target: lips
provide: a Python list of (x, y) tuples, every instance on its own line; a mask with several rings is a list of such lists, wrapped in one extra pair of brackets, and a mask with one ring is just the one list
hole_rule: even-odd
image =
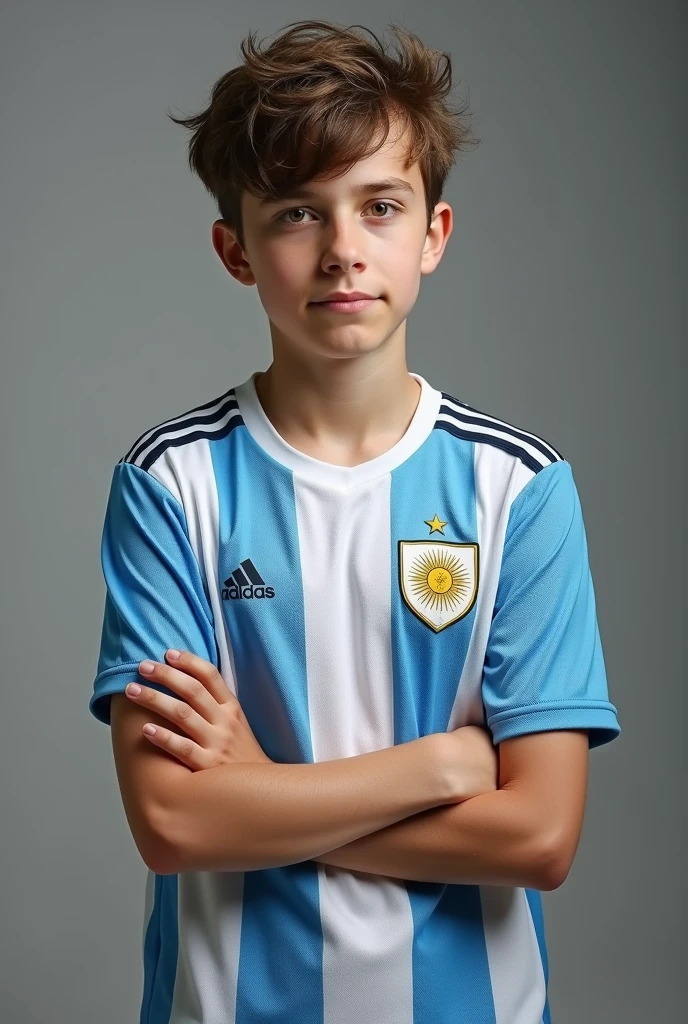
[(366, 293), (361, 292), (341, 293), (336, 293), (336, 292), (320, 300), (316, 300), (315, 304), (320, 304), (334, 302), (352, 302), (358, 300), (369, 300), (377, 298), (376, 296)]
[(350, 301), (330, 300), (313, 304), (321, 307), (322, 311), (336, 313), (347, 313), (354, 314), (371, 306), (378, 300), (374, 298), (365, 298)]

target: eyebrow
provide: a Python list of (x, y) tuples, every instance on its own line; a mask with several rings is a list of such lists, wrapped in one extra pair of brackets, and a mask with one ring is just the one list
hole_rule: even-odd
[[(415, 191), (409, 182), (395, 176), (371, 182), (358, 184), (351, 187), (350, 191), (352, 195), (358, 196), (374, 192), (396, 191), (403, 192), (415, 197)], [(260, 200), (259, 206), (263, 207), (294, 199), (318, 198), (318, 193), (305, 187), (291, 188), (288, 194), (283, 194), (276, 198), (267, 197)]]

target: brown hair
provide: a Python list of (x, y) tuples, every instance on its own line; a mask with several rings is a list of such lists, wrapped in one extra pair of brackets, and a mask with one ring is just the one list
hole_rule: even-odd
[[(245, 62), (222, 75), (212, 88), (209, 105), (194, 116), (169, 119), (192, 131), (188, 150), (189, 165), (218, 204), (220, 216), (235, 230), (239, 244), (245, 249), (240, 199), (244, 189), (256, 196), (277, 198), (309, 180), (345, 173), (354, 163), (376, 152), (385, 143), (393, 119), (409, 130), (408, 167), (419, 161), (424, 184), (428, 230), (457, 151), (481, 141), (470, 136), (466, 102), (453, 109), (445, 101), (452, 79), (450, 54), (427, 47), (419, 38), (397, 24), (391, 26), (401, 47), (398, 55), (388, 52), (373, 32), (359, 25), (344, 27), (320, 19), (289, 23), (281, 35), (263, 51), (256, 47), (253, 32), (240, 43)], [(359, 27), (372, 34), (374, 44), (355, 30)], [(310, 158), (306, 160), (304, 143), (310, 143)], [(382, 136), (377, 144), (372, 143), (382, 128)]]

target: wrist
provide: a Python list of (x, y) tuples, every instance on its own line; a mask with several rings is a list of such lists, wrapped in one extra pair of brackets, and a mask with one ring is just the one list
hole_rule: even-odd
[(421, 742), (426, 746), (425, 755), (431, 772), (435, 798), (438, 806), (453, 803), (464, 798), (461, 788), (461, 773), (458, 754), (457, 739), (452, 733), (438, 732), (422, 737)]
[(435, 742), (435, 755), (437, 764), (438, 778), (445, 804), (458, 804), (492, 788), (496, 788), (487, 780), (485, 764), (486, 753), (484, 749), (486, 741), (481, 728), (469, 726), (450, 731), (433, 734), (432, 738)]

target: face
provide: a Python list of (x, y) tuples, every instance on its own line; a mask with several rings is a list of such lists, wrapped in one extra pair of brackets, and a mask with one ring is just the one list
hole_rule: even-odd
[[(371, 156), (354, 164), (346, 174), (326, 180), (313, 180), (304, 187), (311, 195), (293, 195), (268, 204), (245, 192), (242, 201), (246, 250), (240, 248), (229, 226), (220, 219), (213, 226), (213, 244), (227, 270), (241, 283), (256, 286), (270, 322), (273, 347), (305, 357), (348, 358), (362, 355), (384, 346), (404, 346), (406, 319), (418, 296), (421, 275), (431, 273), (439, 263), (452, 228), (452, 213), (448, 203), (438, 203), (427, 232), (424, 187), (419, 165), (406, 166), (406, 137), (394, 139), (392, 131), (382, 148)], [(364, 308), (339, 311), (321, 303), (332, 291), (362, 291), (374, 297)], [(401, 179), (384, 187), (369, 187), (371, 183), (393, 178)]]

